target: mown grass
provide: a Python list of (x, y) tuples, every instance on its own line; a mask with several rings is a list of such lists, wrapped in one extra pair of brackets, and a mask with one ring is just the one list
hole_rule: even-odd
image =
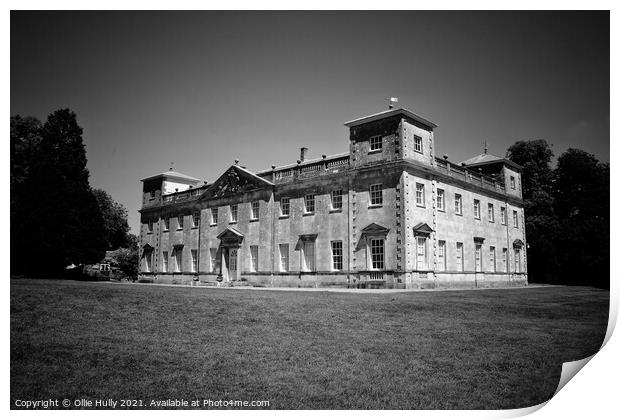
[(609, 292), (591, 288), (567, 287), (384, 294), (358, 294), (321, 292), (185, 288), (20, 279), (11, 281), (11, 406), (16, 399), (169, 399), (212, 399), (269, 400), (271, 409), (493, 409), (527, 407), (549, 399), (557, 387), (563, 362), (587, 357), (600, 349), (607, 325)]

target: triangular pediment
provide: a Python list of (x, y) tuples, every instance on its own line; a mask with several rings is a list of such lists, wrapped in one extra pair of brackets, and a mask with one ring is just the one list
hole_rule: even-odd
[(389, 231), (389, 229), (380, 225), (375, 223), (371, 223), (363, 229), (362, 229), (361, 233), (364, 235), (368, 235), (377, 234), (386, 235)]
[(222, 231), (219, 235), (218, 233), (217, 238), (221, 240), (226, 239), (231, 239), (242, 240), (244, 237), (244, 235), (236, 229), (231, 227), (229, 227)]
[(234, 195), (248, 191), (264, 188), (269, 188), (273, 186), (272, 183), (260, 177), (248, 170), (237, 165), (232, 165), (229, 169), (216, 180), (212, 185), (208, 187), (202, 195), (203, 198), (216, 198)]
[(426, 236), (430, 235), (433, 231), (433, 230), (428, 224), (421, 222), (423, 223), (419, 223), (413, 227), (414, 234), (417, 235), (426, 235)]
[(524, 242), (522, 240), (518, 239), (516, 239), (515, 241), (514, 239), (513, 246), (515, 248), (520, 248), (524, 246)]

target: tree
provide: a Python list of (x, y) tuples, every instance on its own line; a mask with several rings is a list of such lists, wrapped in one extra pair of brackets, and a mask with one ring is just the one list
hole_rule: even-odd
[(97, 201), (100, 212), (103, 219), (104, 227), (104, 237), (106, 244), (106, 249), (113, 250), (122, 247), (128, 247), (128, 238), (129, 226), (127, 220), (127, 211), (123, 205), (116, 202), (112, 198), (106, 191), (99, 189), (93, 189), (93, 193)]
[(137, 280), (138, 270), (138, 259), (139, 253), (137, 236), (132, 234), (128, 234), (126, 240), (127, 244), (127, 248), (122, 248), (117, 251), (117, 259), (121, 270), (126, 275), (133, 280)]
[(523, 167), (522, 174), (522, 188), (524, 204), (526, 232), (528, 241), (528, 270), (530, 281), (541, 283), (554, 283), (558, 281), (559, 269), (556, 246), (555, 245), (559, 229), (558, 219), (554, 209), (553, 186), (553, 171), (551, 167), (551, 160), (553, 153), (549, 145), (545, 140), (540, 139), (532, 141), (518, 141), (508, 149), (506, 157)]
[(97, 202), (89, 186), (86, 154), (82, 136), (82, 129), (77, 122), (76, 115), (67, 108), (50, 114), (42, 126), (31, 119), (26, 122), (20, 116), (12, 119), (11, 141), (12, 145), (11, 185), (16, 189), (15, 202), (12, 201), (11, 244), (12, 263), (11, 272), (37, 275), (58, 273), (69, 264), (91, 263), (101, 260), (105, 254), (104, 226)]
[(609, 165), (599, 162), (595, 156), (578, 149), (569, 149), (559, 157), (555, 175), (555, 206), (559, 219), (561, 233), (558, 239), (558, 247), (563, 278), (572, 283), (584, 283), (600, 287), (609, 288), (610, 242), (610, 178)]

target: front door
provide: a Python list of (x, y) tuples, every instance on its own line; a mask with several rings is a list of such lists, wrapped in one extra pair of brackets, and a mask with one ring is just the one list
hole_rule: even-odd
[(229, 250), (229, 278), (232, 282), (237, 280), (237, 260), (238, 250), (235, 248)]

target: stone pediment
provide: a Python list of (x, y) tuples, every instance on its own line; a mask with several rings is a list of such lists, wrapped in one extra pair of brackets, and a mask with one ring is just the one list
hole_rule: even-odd
[(389, 229), (375, 223), (372, 223), (367, 226), (361, 231), (362, 235), (386, 235), (389, 231)]
[(228, 227), (219, 234), (217, 236), (218, 239), (220, 239), (222, 245), (226, 246), (229, 245), (239, 245), (243, 241), (244, 235), (236, 229), (232, 227)]
[(228, 196), (262, 188), (274, 186), (272, 183), (237, 165), (233, 165), (221, 176), (203, 193), (203, 197), (208, 198), (216, 198)]
[(434, 231), (428, 224), (424, 223), (419, 223), (413, 227), (413, 229), (414, 235), (419, 236), (428, 236)]
[(513, 247), (516, 248), (520, 248), (524, 246), (524, 242), (520, 239), (517, 239), (513, 241)]

